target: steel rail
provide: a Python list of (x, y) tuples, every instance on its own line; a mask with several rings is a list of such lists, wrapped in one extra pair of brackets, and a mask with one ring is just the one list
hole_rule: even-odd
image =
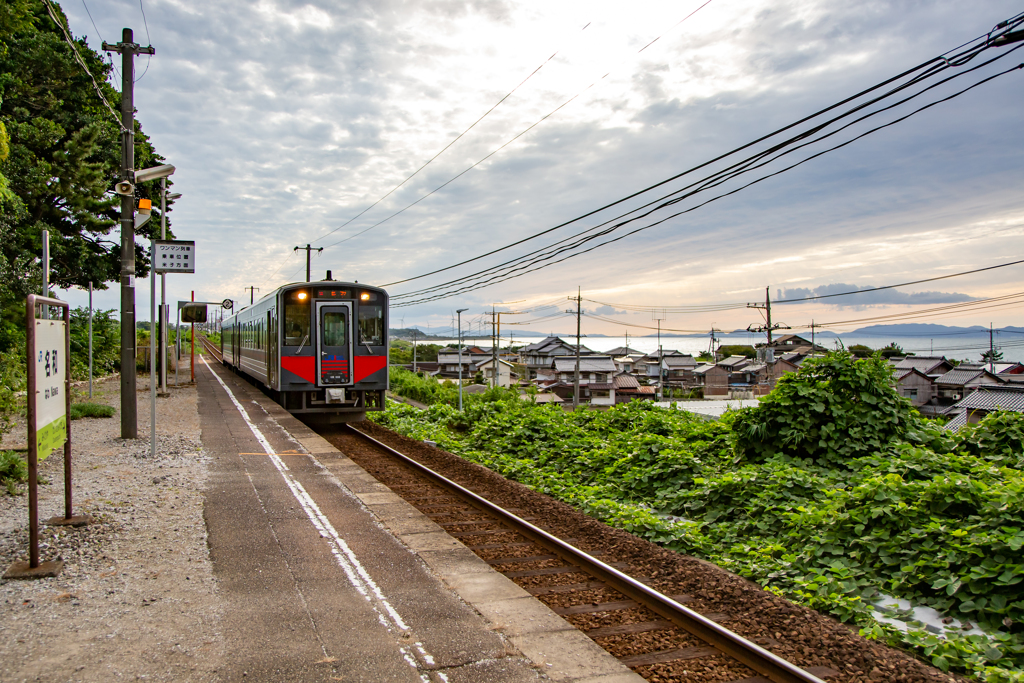
[(762, 675), (777, 683), (825, 683), (821, 679), (783, 659), (631, 577), (522, 519), (381, 442), (349, 425), (344, 425), (350, 432), (375, 444), (436, 483), (463, 498), (475, 507), (495, 516), (517, 532), (551, 551), (570, 564), (578, 567), (602, 580), (615, 589)]
[(216, 345), (204, 335), (197, 335), (197, 338), (218, 361), (223, 362), (223, 356), (220, 349), (216, 347)]

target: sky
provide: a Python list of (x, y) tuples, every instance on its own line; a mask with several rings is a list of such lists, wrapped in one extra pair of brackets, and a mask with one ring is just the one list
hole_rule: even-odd
[[(183, 193), (169, 215), (176, 238), (197, 241), (197, 273), (167, 275), (167, 300), (249, 301), (248, 286), (265, 295), (284, 283), (305, 280), (305, 244), (325, 248), (311, 257), (314, 280), (330, 269), (336, 279), (388, 286), (394, 304), (422, 299), (400, 296), (474, 273), (599, 224), (619, 213), (608, 209), (524, 244), (437, 275), (400, 282), (475, 257), (559, 225), (717, 157), (971, 40), (1022, 10), (1018, 2), (988, 1), (689, 0), (670, 2), (601, 2), (295, 1), (63, 0), (74, 33), (96, 48), (128, 27), (157, 54), (138, 59), (135, 98), (139, 119), (160, 153), (176, 167), (172, 191)], [(647, 335), (659, 324), (669, 330), (735, 329), (764, 323), (760, 312), (745, 304), (778, 298), (795, 299), (933, 278), (1023, 259), (1024, 206), (1023, 70), (1017, 70), (787, 171), (700, 207), (696, 198), (677, 205), (695, 210), (671, 218), (671, 206), (630, 227), (666, 221), (563, 262), (491, 286), (391, 310), (391, 326), (450, 329), (455, 309), (466, 309), (462, 322), (481, 326), (494, 305), (519, 330), (566, 332), (575, 327), (570, 298), (581, 292), (585, 333)], [(892, 290), (775, 306), (773, 318), (799, 330), (812, 322), (838, 332), (880, 322), (925, 322), (952, 325), (1024, 325), (1024, 264)], [(949, 83), (877, 117), (888, 122), (955, 91)], [(973, 83), (1023, 61), (1023, 49), (956, 82)], [(136, 288), (138, 320), (149, 319), (150, 286), (141, 280)], [(116, 290), (97, 292), (96, 307), (118, 308)], [(846, 141), (871, 127), (864, 121), (837, 136)], [(63, 293), (75, 306), (87, 302), (84, 292)], [(619, 206), (632, 211), (646, 195)]]

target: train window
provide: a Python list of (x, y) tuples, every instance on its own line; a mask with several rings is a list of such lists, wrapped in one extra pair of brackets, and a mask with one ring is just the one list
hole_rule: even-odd
[(299, 346), (309, 342), (311, 308), (308, 297), (303, 301), (291, 300), (285, 302), (284, 345)]
[(323, 314), (323, 345), (330, 347), (344, 347), (346, 344), (346, 314), (343, 312), (332, 312), (328, 311)]
[(379, 305), (372, 305), (360, 304), (358, 314), (359, 322), (359, 343), (367, 345), (384, 345), (384, 316), (383, 307)]

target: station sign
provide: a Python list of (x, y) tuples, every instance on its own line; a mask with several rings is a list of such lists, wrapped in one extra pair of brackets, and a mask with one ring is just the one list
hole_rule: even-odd
[(195, 273), (195, 258), (196, 254), (195, 241), (169, 240), (154, 240), (153, 259), (153, 268), (156, 274), (173, 273)]
[(67, 435), (66, 399), (64, 395), (67, 372), (65, 353), (67, 329), (64, 320), (40, 320), (35, 320), (34, 339), (35, 404), (34, 419), (35, 424), (29, 426), (36, 431), (37, 459), (41, 462), (55, 449), (61, 447), (65, 442)]

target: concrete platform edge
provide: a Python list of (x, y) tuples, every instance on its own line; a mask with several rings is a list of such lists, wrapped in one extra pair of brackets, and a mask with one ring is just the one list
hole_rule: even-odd
[(464, 545), (381, 483), (320, 436), (253, 386), (248, 393), (292, 438), (304, 450), (318, 461), (373, 514), (379, 523), (414, 553), (457, 596), (481, 615), (489, 629), (505, 635), (514, 646), (552, 680), (568, 683), (640, 683), (645, 680), (623, 664), (533, 596), (485, 563)]

